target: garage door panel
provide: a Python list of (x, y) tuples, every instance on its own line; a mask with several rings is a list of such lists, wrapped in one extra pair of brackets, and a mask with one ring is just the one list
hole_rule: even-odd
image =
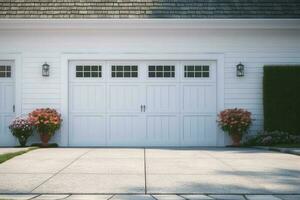
[(166, 145), (168, 146), (172, 145), (175, 146), (180, 144), (180, 136), (179, 117), (175, 115), (167, 116), (158, 115), (156, 116), (148, 116), (146, 117), (147, 129), (147, 141), (149, 145), (154, 146), (162, 146)]
[(70, 139), (70, 145), (79, 146), (83, 145), (84, 146), (89, 146), (106, 145), (106, 119), (104, 115), (76, 115), (72, 117), (72, 126), (70, 131), (72, 132)]
[(145, 131), (143, 130), (144, 124), (144, 119), (138, 115), (112, 115), (114, 116), (109, 116), (109, 128), (108, 141), (108, 145), (112, 145), (112, 146), (116, 145), (118, 146), (135, 145), (139, 146), (140, 145), (144, 145), (142, 141), (145, 141)]
[(216, 129), (216, 118), (213, 116), (187, 115), (183, 117), (183, 143), (184, 145), (197, 146), (201, 145), (204, 146), (211, 146), (216, 145), (216, 131), (213, 129)]
[(12, 121), (15, 116), (14, 106), (15, 102), (15, 79), (14, 81), (15, 74), (14, 65), (12, 61), (5, 61), (1, 60), (0, 63), (0, 69), (1, 73), (0, 80), (0, 146), (14, 146), (16, 143), (16, 139), (11, 133), (8, 127), (9, 125)]
[(110, 85), (109, 88), (109, 112), (140, 112), (141, 98), (142, 89), (140, 86), (134, 85)]
[(216, 112), (216, 94), (215, 85), (184, 85), (183, 88), (183, 93), (182, 97), (183, 101), (183, 112), (199, 112), (203, 113)]
[(176, 85), (147, 85), (146, 88), (146, 97), (147, 113), (156, 112), (166, 112), (170, 113), (174, 112), (178, 112), (178, 105), (179, 95), (178, 91), (179, 87)]
[(0, 84), (0, 102), (1, 113), (11, 113), (13, 108), (14, 102), (14, 93), (15, 95), (14, 89), (14, 85), (12, 84), (8, 84), (6, 83), (1, 85), (1, 81)]
[(104, 112), (106, 103), (105, 102), (105, 98), (104, 98), (106, 94), (105, 89), (105, 85), (73, 85), (71, 89), (70, 98), (72, 99), (71, 108), (72, 112)]
[[(101, 76), (97, 77), (86, 76), (79, 78), (75, 76), (75, 71), (71, 68), (76, 66), (76, 61), (70, 64), (71, 73), (69, 94), (70, 144), (76, 146), (215, 146), (217, 128), (216, 119), (217, 115), (216, 63), (212, 61), (155, 61), (155, 67), (151, 66), (154, 61), (118, 61), (117, 63), (109, 61), (101, 62)], [(81, 65), (85, 66), (85, 61), (80, 61)]]
[(11, 146), (9, 145), (14, 145), (16, 144), (16, 140), (15, 138), (11, 133), (8, 127), (12, 120), (13, 120), (14, 116), (13, 114), (9, 115), (0, 115), (0, 145)]

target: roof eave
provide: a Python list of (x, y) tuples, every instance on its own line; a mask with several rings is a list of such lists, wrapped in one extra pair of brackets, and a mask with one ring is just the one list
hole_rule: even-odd
[(0, 19), (0, 30), (37, 30), (60, 29), (64, 30), (67, 29), (84, 29), (93, 30), (116, 29), (300, 29), (300, 19)]

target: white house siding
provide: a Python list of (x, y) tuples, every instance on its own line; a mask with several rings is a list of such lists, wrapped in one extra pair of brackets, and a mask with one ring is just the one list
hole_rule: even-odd
[[(101, 31), (91, 30), (71, 30), (63, 31), (59, 30), (43, 31), (0, 31), (0, 55), (5, 56), (6, 53), (16, 53), (20, 54), (22, 59), (21, 110), (22, 113), (27, 113), (36, 108), (41, 107), (51, 107), (61, 110), (61, 104), (62, 92), (60, 84), (62, 80), (60, 67), (61, 57), (64, 53), (82, 53), (86, 54), (91, 53), (111, 53), (140, 53), (144, 54), (159, 53), (179, 53), (186, 54), (217, 53), (224, 54), (225, 60), (224, 67), (225, 65), (225, 107), (228, 108), (238, 107), (245, 108), (251, 111), (255, 120), (252, 129), (253, 133), (262, 129), (263, 125), (262, 84), (263, 66), (269, 64), (300, 64), (300, 30), (252, 30), (248, 29), (224, 30), (215, 30), (211, 29), (207, 30), (162, 30), (105, 30)], [(235, 66), (241, 61), (245, 66), (245, 77), (237, 78), (235, 74)], [(41, 77), (41, 65), (46, 61), (51, 67), (50, 77)], [(58, 143), (62, 142), (58, 133), (55, 139)]]

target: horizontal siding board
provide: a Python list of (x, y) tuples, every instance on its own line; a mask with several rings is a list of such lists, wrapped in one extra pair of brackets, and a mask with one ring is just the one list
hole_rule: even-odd
[(225, 94), (229, 95), (232, 94), (261, 94), (263, 93), (262, 90), (256, 88), (254, 89), (248, 89), (246, 90), (238, 88), (226, 88), (225, 90)]
[(21, 93), (26, 94), (45, 94), (49, 93), (59, 95), (60, 93), (60, 89), (58, 88), (47, 88), (47, 90), (46, 90), (43, 88), (23, 88), (23, 92)]
[(24, 103), (31, 104), (29, 103), (34, 104), (41, 104), (39, 103), (46, 104), (60, 104), (60, 99), (56, 98), (52, 99), (46, 99), (40, 98), (34, 99), (36, 98), (31, 98), (27, 99), (25, 98), (21, 101)]
[(259, 52), (260, 53), (255, 52), (251, 52), (235, 53), (234, 52), (230, 53), (226, 53), (226, 60), (225, 58), (226, 62), (228, 58), (234, 58), (238, 60), (245, 57), (250, 58), (263, 58), (261, 59), (270, 58), (278, 57), (281, 58), (300, 58), (299, 53), (298, 51), (294, 52), (281, 52), (280, 53), (281, 49), (277, 50), (273, 53)]
[(22, 87), (25, 89), (25, 88), (30, 89), (30, 88), (37, 89), (59, 89), (60, 91), (60, 84), (56, 82), (57, 83), (53, 83), (49, 84), (48, 82), (42, 82), (44, 81), (39, 82), (39, 84), (32, 83), (30, 82), (31, 83), (26, 83), (24, 80), (23, 83)]
[(262, 94), (252, 93), (253, 94), (249, 93), (245, 93), (241, 94), (235, 93), (237, 94), (227, 94), (225, 98), (226, 99), (261, 99), (263, 98)]
[(58, 93), (38, 93), (24, 94), (23, 92), (23, 99), (37, 99), (35, 100), (42, 99), (58, 99), (57, 96), (61, 95)]
[[(46, 85), (48, 84), (48, 85), (52, 84), (50, 85), (54, 85), (58, 86), (60, 82), (60, 79), (48, 79), (44, 77), (40, 77), (35, 79), (33, 78), (23, 79), (23, 84), (38, 84), (42, 82), (44, 82), (45, 86)], [(46, 90), (47, 88), (48, 87), (43, 88)]]
[(289, 58), (283, 57), (277, 57), (261, 58), (257, 58), (253, 57), (251, 58), (245, 57), (243, 58), (229, 58), (225, 59), (225, 62), (232, 63), (242, 62), (251, 63), (259, 63), (263, 62), (268, 64), (277, 63), (300, 63), (300, 57), (293, 57)]

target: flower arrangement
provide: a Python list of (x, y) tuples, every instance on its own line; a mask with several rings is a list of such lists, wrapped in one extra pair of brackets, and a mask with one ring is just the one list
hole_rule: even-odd
[(239, 145), (241, 139), (243, 135), (250, 127), (252, 123), (251, 112), (247, 111), (248, 110), (235, 108), (233, 109), (226, 109), (218, 114), (218, 123), (219, 125), (223, 131), (228, 133), (232, 138), (234, 143), (234, 145)]
[(34, 129), (33, 124), (27, 118), (23, 118), (19, 117), (21, 118), (17, 118), (14, 120), (12, 122), (9, 126), (9, 128), (13, 135), (18, 138), (19, 142), (22, 147), (26, 146), (27, 140), (32, 134)]
[(37, 131), (40, 135), (43, 144), (47, 144), (50, 139), (60, 127), (61, 126), (62, 120), (61, 116), (55, 109), (45, 108), (41, 108), (35, 110), (30, 113), (29, 114), (29, 121), (33, 124)]

